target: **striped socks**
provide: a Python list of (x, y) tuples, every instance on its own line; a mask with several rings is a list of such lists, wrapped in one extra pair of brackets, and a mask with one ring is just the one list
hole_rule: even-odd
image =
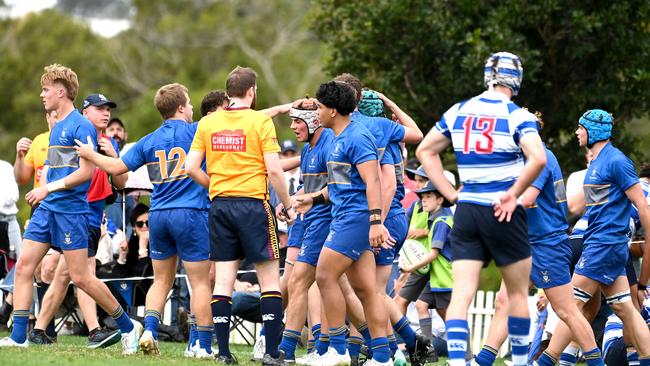
[(126, 334), (131, 332), (133, 330), (134, 326), (131, 320), (120, 305), (109, 315), (116, 321), (116, 322), (122, 334)]
[(27, 327), (29, 318), (30, 310), (13, 310), (13, 327), (12, 332), (10, 337), (14, 342), (19, 343), (24, 343), (27, 338)]
[(491, 366), (494, 364), (498, 351), (495, 349), (485, 344), (474, 360), (481, 366)]
[(466, 364), (465, 358), (467, 350), (469, 329), (468, 328), (468, 323), (466, 320), (458, 319), (450, 319), (446, 321), (446, 328), (448, 341), (447, 342), (449, 361), (449, 366), (465, 366)]
[(336, 350), (338, 354), (342, 355), (346, 353), (346, 342), (345, 338), (347, 333), (347, 326), (343, 325), (335, 328), (329, 328), (329, 334), (330, 346)]
[(528, 362), (528, 342), (530, 327), (530, 318), (524, 318), (509, 316), (508, 319), (508, 331), (512, 349), (512, 361), (514, 366), (526, 366)]
[(300, 340), (301, 334), (299, 331), (289, 330), (291, 329), (285, 329), (283, 333), (282, 339), (278, 349), (284, 351), (285, 355), (285, 359), (290, 360), (295, 359), (295, 351), (298, 341)]
[(150, 309), (145, 311), (144, 324), (145, 331), (150, 331), (154, 339), (158, 340), (158, 327), (160, 322), (161, 316), (160, 312)]

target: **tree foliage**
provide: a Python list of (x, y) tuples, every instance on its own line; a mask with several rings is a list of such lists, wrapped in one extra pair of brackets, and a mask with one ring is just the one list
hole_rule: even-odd
[[(650, 4), (646, 1), (564, 1), (560, 0), (526, 1), (519, 0), (485, 1), (406, 0), (402, 1), (378, 0), (366, 2), (331, 0), (318, 0), (311, 17), (313, 27), (331, 51), (326, 68), (331, 74), (349, 72), (359, 75), (368, 86), (384, 91), (414, 115), (422, 128), (430, 128), (446, 109), (456, 102), (477, 95), (483, 89), (483, 61), (494, 51), (509, 50), (523, 58), (524, 78), (520, 95), (515, 100), (518, 104), (543, 113), (545, 139), (558, 156), (564, 168), (570, 171), (584, 165), (573, 135), (580, 114), (588, 109), (598, 107), (613, 112), (617, 122), (616, 128), (620, 133), (629, 119), (647, 115), (650, 98)], [(642, 150), (634, 150), (636, 135), (629, 133), (618, 137), (617, 145), (638, 159), (646, 157)]]

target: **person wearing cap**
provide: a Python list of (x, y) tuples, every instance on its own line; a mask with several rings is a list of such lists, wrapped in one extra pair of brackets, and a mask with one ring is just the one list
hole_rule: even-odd
[[(519, 93), (523, 76), (522, 62), (518, 56), (508, 52), (497, 52), (488, 57), (484, 65), (484, 85), (488, 89), (473, 98), (457, 103), (446, 111), (424, 139), (416, 151), (416, 155), (436, 188), (452, 203), (457, 203), (451, 235), (454, 285), (452, 300), (448, 309), (446, 321), (450, 366), (466, 365), (469, 326), (467, 320), (467, 313), (478, 286), (481, 268), (494, 259), (506, 285), (509, 302), (508, 334), (511, 340), (513, 365), (522, 366), (528, 363), (528, 338), (530, 323), (528, 304), (528, 284), (531, 267), (531, 251), (524, 208), (518, 203), (518, 199), (539, 174), (546, 163), (546, 157), (536, 124), (537, 118), (531, 113), (515, 104), (511, 99)], [(444, 178), (440, 153), (452, 145), (455, 153), (462, 187), (459, 192)]]
[(428, 264), (432, 266), (428, 276), (429, 288), (424, 285), (416, 303), (416, 307), (420, 316), (420, 324), (423, 334), (431, 340), (432, 333), (431, 319), (428, 312), (431, 307), (445, 320), (446, 310), (450, 302), (453, 283), (451, 271), (451, 249), (449, 243), (449, 234), (453, 224), (453, 214), (449, 208), (451, 205), (429, 181), (424, 187), (416, 191), (421, 200), (422, 211), (426, 213), (426, 217), (417, 217), (411, 222), (415, 227), (424, 226), (429, 234), (415, 239), (423, 245), (428, 252), (420, 261), (411, 265), (406, 265), (400, 262), (400, 269), (405, 272), (411, 273)]
[[(107, 173), (96, 167), (87, 195), (90, 211), (88, 218), (88, 267), (91, 274), (95, 274), (96, 265), (95, 256), (101, 235), (101, 226), (104, 208), (104, 200), (112, 194), (111, 182)], [(36, 324), (34, 328), (29, 335), (30, 342), (37, 344), (47, 344), (52, 342), (45, 330), (65, 298), (65, 290), (70, 282), (66, 261), (59, 261), (55, 274), (54, 279), (44, 297)], [(88, 119), (94, 126), (97, 132), (98, 139), (97, 144), (99, 152), (114, 158), (119, 156), (116, 142), (103, 133), (110, 118), (111, 109), (118, 106), (101, 94), (91, 94), (84, 99), (82, 105), (82, 115)], [(107, 347), (118, 342), (120, 338), (119, 332), (100, 327), (97, 317), (96, 302), (80, 289), (77, 293), (78, 302), (89, 331), (88, 342), (88, 348)], [(127, 175), (123, 174), (112, 177), (113, 184), (118, 188), (123, 188)]]
[[(584, 246), (582, 255), (576, 266), (572, 280), (576, 304), (582, 310), (587, 302), (602, 291), (610, 307), (622, 321), (638, 354), (640, 365), (650, 365), (650, 332), (643, 319), (633, 305), (625, 269), (628, 257), (628, 228), (633, 204), (637, 209), (640, 222), (644, 229), (646, 243), (650, 242), (650, 210), (632, 161), (610, 142), (614, 119), (611, 114), (601, 109), (593, 109), (585, 112), (578, 120), (578, 127), (575, 133), (580, 146), (585, 146), (594, 154), (585, 175), (584, 186), (585, 206), (589, 207), (589, 224), (583, 236)], [(572, 339), (572, 330), (567, 324), (559, 323), (547, 349), (538, 360), (538, 365), (552, 365)], [(646, 245), (641, 273), (639, 279), (637, 296), (642, 297), (648, 296), (646, 289), (650, 275), (650, 247)]]

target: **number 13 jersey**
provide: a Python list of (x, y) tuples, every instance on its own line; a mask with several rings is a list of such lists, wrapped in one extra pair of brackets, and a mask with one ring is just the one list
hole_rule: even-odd
[(209, 209), (208, 191), (196, 183), (188, 176), (185, 170), (185, 161), (197, 129), (197, 123), (190, 123), (180, 120), (166, 120), (158, 129), (142, 138), (121, 158), (130, 171), (135, 171), (141, 166), (146, 165), (150, 181), (154, 187), (151, 196), (151, 211), (175, 208), (189, 208), (205, 210)]
[(504, 191), (514, 184), (524, 165), (524, 156), (519, 145), (519, 138), (528, 133), (537, 134), (537, 118), (533, 114), (511, 102), (507, 96), (500, 92), (487, 91), (466, 101), (458, 103), (448, 110), (434, 128), (451, 140), (456, 155), (460, 179), (463, 186), (457, 201), (462, 202), (490, 206), (500, 192)]

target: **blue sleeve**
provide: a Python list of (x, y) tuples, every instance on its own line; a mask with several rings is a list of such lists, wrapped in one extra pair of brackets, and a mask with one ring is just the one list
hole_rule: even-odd
[(76, 139), (86, 144), (89, 136), (92, 140), (96, 148), (97, 146), (97, 131), (93, 125), (89, 122), (85, 123), (78, 123), (75, 133), (75, 139)]
[(431, 241), (432, 248), (436, 248), (442, 250), (447, 239), (451, 229), (446, 223), (442, 222), (437, 222), (433, 228), (432, 240)]
[(392, 165), (396, 164), (394, 153), (393, 142), (386, 147), (386, 148), (380, 162), (380, 165), (388, 165), (388, 164)]
[(631, 160), (626, 157), (623, 157), (619, 159), (613, 159), (610, 166), (611, 168), (613, 178), (616, 183), (624, 192), (635, 184), (639, 183), (639, 180), (636, 174), (635, 170), (634, 165)]
[(127, 152), (121, 159), (130, 171), (134, 171), (145, 164), (146, 164), (146, 157), (143, 150), (144, 140), (145, 139), (141, 139), (130, 149)]
[(542, 170), (539, 175), (531, 185), (540, 191), (542, 191), (545, 184), (548, 179), (551, 172), (549, 167), (547, 163)]
[(395, 142), (400, 142), (404, 139), (405, 133), (405, 127), (386, 118), (383, 118), (388, 122), (385, 129), (388, 143)]
[(410, 224), (410, 221), (413, 215), (415, 208), (415, 206), (418, 201), (416, 199), (406, 211), (406, 215), (409, 222)]
[(451, 139), (451, 133), (444, 115), (443, 116), (440, 121), (438, 121), (434, 127), (434, 129), (435, 129), (449, 139)]
[(119, 147), (116, 141), (111, 137), (110, 140), (113, 146), (113, 147), (117, 154), (118, 158), (120, 157), (120, 152)]
[(530, 120), (520, 123), (515, 129), (515, 131), (513, 136), (516, 142), (517, 141), (518, 142), (521, 137), (529, 133), (533, 133), (538, 134), (537, 126), (537, 122), (534, 120)]
[(348, 156), (350, 161), (353, 165), (357, 165), (367, 161), (373, 160), (377, 160), (377, 147), (369, 133), (361, 133), (350, 136), (349, 142)]

